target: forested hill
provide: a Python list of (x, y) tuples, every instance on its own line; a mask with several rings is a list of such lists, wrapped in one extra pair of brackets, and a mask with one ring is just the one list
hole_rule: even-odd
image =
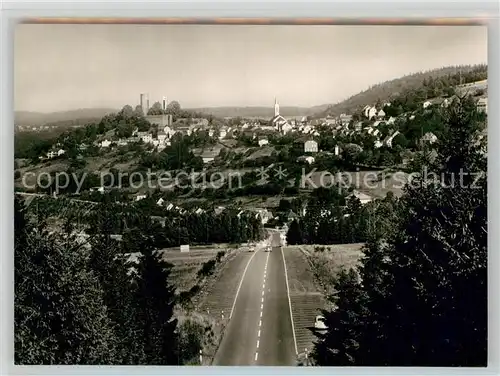
[(343, 113), (352, 113), (367, 105), (373, 105), (379, 102), (389, 101), (393, 98), (415, 91), (431, 86), (437, 89), (442, 90), (453, 87), (457, 85), (487, 79), (487, 65), (469, 65), (467, 66), (452, 66), (440, 68), (424, 72), (420, 72), (408, 75), (389, 81), (374, 85), (364, 91), (354, 95), (343, 101), (329, 106), (325, 110), (324, 106), (319, 106), (315, 112), (315, 117), (323, 117), (327, 115), (337, 116)]

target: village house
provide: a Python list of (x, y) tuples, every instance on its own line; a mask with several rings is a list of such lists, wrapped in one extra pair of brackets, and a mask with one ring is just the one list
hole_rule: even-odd
[(339, 117), (340, 122), (343, 127), (347, 127), (350, 123), (353, 117), (352, 115), (342, 114)]
[(258, 143), (261, 148), (263, 146), (269, 144), (269, 142), (267, 138), (268, 137), (261, 137), (263, 138), (259, 138)]
[(103, 140), (100, 144), (101, 149), (102, 148), (106, 148), (110, 146), (112, 142), (106, 139), (107, 140)]
[(135, 201), (139, 201), (144, 199), (147, 198), (147, 195), (141, 195), (139, 194), (135, 196)]
[(159, 206), (162, 206), (165, 201), (163, 198), (161, 198), (155, 203)]
[(311, 156), (299, 156), (296, 161), (299, 162), (305, 163), (312, 164), (315, 162), (315, 158)]
[(103, 194), (105, 190), (104, 187), (91, 187), (89, 191), (92, 192), (98, 192), (102, 194)]
[(386, 137), (386, 139), (384, 141), (387, 147), (391, 148), (392, 146), (392, 142), (394, 138), (395, 137), (400, 133), (399, 131), (395, 131), (392, 135)]
[(427, 132), (421, 137), (420, 142), (422, 145), (428, 143), (428, 144), (432, 144), (436, 142), (437, 141), (437, 137), (434, 133), (430, 132)]
[(307, 140), (304, 144), (304, 152), (307, 153), (314, 153), (318, 152), (318, 142), (314, 140)]
[(487, 114), (488, 110), (488, 98), (486, 97), (484, 98), (480, 98), (477, 103), (477, 110), (480, 112), (482, 112)]
[(227, 135), (227, 128), (221, 128), (219, 132), (219, 137), (217, 138), (221, 139), (224, 139)]
[(368, 105), (366, 106), (365, 106), (363, 110), (364, 116), (370, 120), (376, 116), (377, 114), (377, 109), (374, 107)]
[(207, 164), (213, 162), (216, 156), (218, 156), (220, 153), (221, 148), (214, 148), (212, 149), (203, 151), (201, 155), (201, 159), (202, 158), (204, 164)]
[(269, 210), (265, 209), (257, 208), (259, 209), (254, 209), (257, 211), (256, 218), (260, 218), (261, 222), (263, 225), (270, 221), (269, 220), (273, 219), (273, 215)]
[(423, 106), (424, 109), (427, 108), (432, 105), (432, 102), (430, 101), (425, 101), (422, 106)]
[(168, 136), (167, 135), (164, 131), (165, 130), (159, 130), (157, 135), (157, 139), (159, 143), (160, 144), (164, 144)]

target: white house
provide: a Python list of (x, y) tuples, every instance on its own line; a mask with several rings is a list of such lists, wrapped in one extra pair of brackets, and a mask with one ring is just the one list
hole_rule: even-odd
[(138, 195), (135, 197), (135, 201), (139, 201), (146, 198), (148, 196), (146, 195)]
[(297, 158), (297, 162), (308, 162), (306, 163), (311, 164), (315, 162), (315, 158), (311, 156), (301, 156)]
[(286, 134), (292, 130), (293, 128), (288, 122), (286, 123), (281, 126), (281, 130), (282, 134)]
[(365, 106), (364, 111), (364, 115), (370, 120), (377, 115), (377, 109), (374, 107), (369, 106)]
[(422, 142), (427, 142), (431, 144), (432, 144), (437, 141), (437, 136), (431, 132), (427, 132), (420, 140)]
[(157, 202), (156, 204), (159, 206), (162, 206), (165, 201), (163, 198), (160, 198)]
[(377, 117), (382, 119), (383, 118), (384, 118), (386, 114), (385, 113), (383, 110), (384, 109), (382, 109), (378, 112)]
[(376, 140), (374, 143), (374, 148), (378, 148), (377, 149), (383, 146), (383, 144), (380, 140)]
[(426, 101), (423, 103), (423, 107), (424, 109), (430, 106), (431, 106), (432, 102), (428, 101)]
[(392, 135), (387, 137), (384, 142), (385, 142), (385, 143), (388, 147), (392, 147), (392, 142), (394, 138), (395, 137), (400, 133), (399, 131), (395, 131)]
[(342, 126), (347, 127), (351, 121), (352, 119), (352, 115), (342, 114), (339, 116), (340, 124), (341, 122)]
[(318, 152), (318, 145), (317, 141), (313, 140), (307, 140), (304, 144), (304, 149), (305, 153), (314, 153)]
[(219, 139), (224, 139), (227, 135), (227, 131), (225, 129), (221, 129), (219, 133)]
[(177, 132), (168, 126), (165, 126), (163, 129), (163, 131), (166, 135), (167, 139), (173, 138), (172, 137)]
[(481, 112), (487, 113), (488, 111), (488, 99), (486, 96), (485, 98), (481, 98), (477, 103), (477, 110)]
[(57, 152), (57, 156), (61, 156), (61, 155), (65, 154), (65, 150), (61, 149), (60, 148)]
[(396, 119), (395, 118), (391, 116), (387, 121), (388, 126), (389, 125), (394, 124)]
[(111, 141), (107, 140), (105, 140), (101, 142), (100, 145), (101, 148), (106, 148), (110, 146), (111, 145)]
[(263, 138), (259, 139), (258, 143), (260, 147), (261, 147), (268, 144), (269, 142), (267, 138)]
[(158, 131), (157, 138), (159, 144), (164, 144), (167, 138), (167, 134), (163, 131)]

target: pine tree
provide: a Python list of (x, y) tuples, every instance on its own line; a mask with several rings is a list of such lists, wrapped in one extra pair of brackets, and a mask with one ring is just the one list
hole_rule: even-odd
[(46, 232), (31, 232), (26, 234), (26, 244), (16, 244), (15, 253), (15, 364), (109, 364), (115, 356), (116, 343), (98, 279), (86, 266), (87, 256), (85, 248), (74, 238), (68, 235), (50, 235)]
[[(445, 138), (438, 144), (438, 156), (435, 163), (425, 166), (427, 170), (407, 186), (398, 211), (399, 224), (394, 231), (385, 232), (386, 240), (371, 243), (367, 246), (360, 270), (361, 282), (357, 299), (347, 293), (354, 290), (351, 284), (337, 286), (338, 290), (347, 289), (337, 298), (338, 309), (330, 314), (328, 334), (317, 344), (318, 362), (323, 365), (337, 365), (346, 364), (374, 366), (380, 365), (395, 366), (485, 366), (487, 357), (487, 252), (486, 159), (477, 140), (477, 133), (481, 125), (473, 103), (465, 98), (458, 103), (454, 103), (444, 117)], [(435, 174), (431, 180), (430, 172)]]
[(292, 245), (303, 244), (304, 242), (303, 238), (302, 229), (300, 223), (297, 219), (294, 219), (291, 223), (286, 236), (287, 238), (287, 244)]
[(137, 286), (135, 302), (136, 321), (141, 333), (140, 337), (143, 341), (143, 348), (144, 358), (142, 364), (155, 365), (173, 365), (178, 364), (178, 347), (176, 330), (177, 320), (172, 316), (175, 303), (175, 289), (169, 282), (172, 265), (162, 260), (161, 255), (155, 251), (150, 238), (142, 237), (138, 239), (137, 245), (141, 251), (137, 268)]

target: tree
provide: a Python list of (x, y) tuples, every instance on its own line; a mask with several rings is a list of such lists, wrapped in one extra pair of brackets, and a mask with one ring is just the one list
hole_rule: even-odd
[(155, 102), (148, 111), (148, 115), (159, 115), (163, 114), (163, 110), (162, 105), (160, 102)]
[(177, 335), (176, 330), (177, 320), (173, 318), (173, 311), (175, 303), (175, 288), (171, 286), (169, 281), (172, 265), (164, 261), (154, 249), (150, 238), (142, 236), (138, 231), (135, 236), (136, 241), (135, 248), (141, 251), (137, 268), (136, 313), (136, 321), (144, 339), (143, 347), (144, 357), (143, 364), (156, 365), (173, 365), (178, 364), (177, 353)]
[(303, 230), (302, 230), (300, 222), (298, 220), (294, 219), (291, 223), (286, 236), (287, 240), (287, 244), (294, 245), (299, 244), (303, 244), (304, 242)]
[(111, 364), (115, 356), (116, 341), (103, 299), (98, 279), (86, 266), (86, 253), (84, 247), (71, 235), (50, 235), (44, 231), (26, 233), (26, 244), (17, 243), (15, 249), (15, 364)]
[(140, 118), (143, 117), (144, 117), (145, 113), (144, 115), (143, 109), (141, 105), (137, 105), (135, 108), (134, 113), (135, 116)]
[[(445, 141), (439, 141), (436, 161), (423, 167), (426, 171), (406, 186), (397, 217), (399, 224), (383, 238), (368, 244), (360, 269), (361, 284), (355, 286), (358, 290), (357, 297), (340, 295), (335, 302), (338, 306), (337, 312), (346, 312), (341, 321), (338, 313), (332, 312), (328, 333), (320, 339), (315, 352), (321, 365), (343, 365), (347, 360), (351, 365), (380, 366), (485, 366), (487, 358), (487, 252), (486, 159), (476, 138), (481, 125), (473, 102), (465, 98), (447, 110), (444, 117)], [(339, 285), (337, 289), (352, 289), (350, 283), (345, 286)], [(441, 180), (432, 179), (432, 173)], [(354, 338), (356, 346), (351, 345)]]
[(132, 107), (129, 105), (125, 105), (122, 109), (118, 114), (118, 118), (122, 120), (126, 120), (130, 118), (134, 115), (134, 111)]
[(176, 115), (181, 111), (181, 107), (178, 101), (171, 101), (167, 106), (167, 113), (171, 114)]

